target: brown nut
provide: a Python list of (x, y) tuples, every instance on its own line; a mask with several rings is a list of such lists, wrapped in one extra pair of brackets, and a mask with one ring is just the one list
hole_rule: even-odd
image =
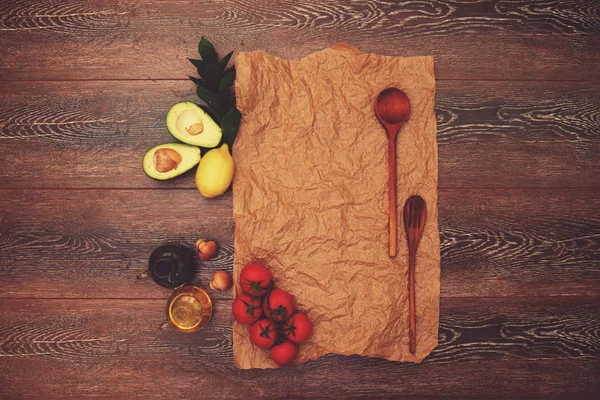
[(154, 152), (153, 159), (155, 167), (157, 171), (162, 173), (170, 171), (176, 168), (180, 164), (182, 160), (182, 156), (176, 151), (172, 149), (168, 148), (160, 148)]
[(204, 131), (204, 126), (201, 120), (199, 122), (192, 125), (188, 127), (186, 127), (186, 131), (191, 135), (194, 136), (198, 135)]
[(200, 259), (205, 261), (209, 260), (215, 256), (217, 252), (217, 243), (213, 241), (210, 241), (206, 239), (199, 239), (195, 245), (199, 255)]
[(222, 270), (215, 271), (215, 273), (209, 285), (212, 290), (218, 290), (222, 291), (227, 290), (231, 287), (232, 283), (232, 279), (227, 272)]

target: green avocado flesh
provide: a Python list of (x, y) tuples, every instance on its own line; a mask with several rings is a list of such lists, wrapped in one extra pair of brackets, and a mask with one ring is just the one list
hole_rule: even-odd
[(216, 146), (220, 143), (222, 135), (222, 131), (219, 125), (201, 108), (195, 104), (190, 102), (181, 102), (172, 106), (167, 114), (166, 121), (166, 125), (170, 133), (177, 139), (185, 143), (206, 148), (212, 148)]
[(153, 179), (162, 180), (170, 179), (182, 174), (195, 166), (199, 163), (201, 158), (199, 147), (178, 143), (167, 143), (155, 147), (149, 150), (145, 155), (143, 161), (143, 168), (146, 174)]

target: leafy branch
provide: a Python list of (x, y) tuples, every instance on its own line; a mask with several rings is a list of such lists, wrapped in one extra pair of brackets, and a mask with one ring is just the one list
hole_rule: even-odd
[(232, 151), (233, 144), (241, 121), (241, 114), (236, 107), (235, 96), (231, 89), (235, 79), (236, 72), (234, 67), (226, 69), (228, 63), (233, 53), (229, 53), (219, 60), (213, 45), (208, 39), (202, 37), (198, 47), (198, 53), (202, 59), (188, 59), (196, 68), (200, 78), (191, 76), (189, 77), (197, 86), (196, 93), (205, 104), (202, 108), (220, 125), (223, 133), (223, 141), (228, 144), (230, 151)]

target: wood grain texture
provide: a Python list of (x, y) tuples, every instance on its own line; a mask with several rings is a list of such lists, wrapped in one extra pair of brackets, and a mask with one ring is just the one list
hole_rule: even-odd
[[(215, 260), (200, 264), (197, 284), (206, 288), (215, 269), (224, 269), (231, 273), (233, 261), (233, 222), (231, 218), (231, 194), (208, 202), (194, 190), (70, 190), (2, 190), (0, 200), (0, 297), (68, 298), (167, 298), (170, 292), (149, 281), (136, 281), (135, 275), (143, 269), (152, 250), (162, 242), (173, 241), (190, 245), (203, 236), (214, 238), (222, 249)], [(600, 192), (585, 190), (562, 191), (548, 190), (442, 190), (439, 197), (439, 220), (441, 239), (441, 292), (443, 297), (595, 295), (600, 284), (598, 261), (600, 257)], [(229, 291), (215, 296), (230, 297)]]
[(177, 397), (236, 398), (241, 393), (252, 393), (256, 397), (276, 397), (333, 398), (374, 395), (394, 397), (416, 395), (467, 397), (479, 398), (491, 393), (497, 397), (531, 397), (568, 395), (588, 398), (594, 395), (600, 370), (597, 359), (600, 355), (600, 308), (597, 298), (563, 299), (559, 305), (550, 298), (521, 300), (493, 299), (455, 299), (441, 301), (440, 344), (421, 364), (398, 363), (360, 357), (327, 356), (296, 367), (276, 370), (235, 370), (232, 357), (230, 300), (216, 301), (214, 317), (205, 330), (194, 334), (183, 334), (170, 327), (161, 332), (156, 329), (165, 316), (165, 301), (158, 300), (0, 300), (0, 398), (37, 396), (60, 398), (101, 395), (113, 398), (132, 395), (171, 398)]
[(190, 73), (185, 57), (193, 56), (200, 36), (207, 35), (221, 51), (262, 49), (285, 58), (298, 58), (344, 40), (365, 51), (405, 56), (430, 55), (435, 56), (439, 79), (599, 80), (600, 7), (595, 0), (493, 1), (430, 0), (415, 2), (398, 2), (383, 0), (348, 1), (340, 0), (215, 1), (155, 0), (76, 1), (4, 0), (0, 2), (0, 47), (3, 51), (0, 67), (0, 79), (181, 79)]
[[(0, 0), (0, 257), (0, 398), (82, 398), (86, 396), (168, 398), (239, 398), (243, 396), (274, 398), (424, 397), (437, 398), (598, 398), (600, 369), (600, 174), (600, 2), (593, 0), (426, 0), (413, 2), (384, 0), (168, 0)], [(152, 146), (172, 140), (163, 123), (167, 111), (176, 101), (198, 101), (187, 75), (196, 73), (185, 57), (195, 56), (198, 41), (203, 34), (212, 40), (219, 51), (262, 49), (277, 56), (296, 59), (344, 40), (364, 51), (403, 56), (434, 55), (436, 64), (439, 159), (439, 217), (442, 263), (439, 347), (419, 365), (359, 357), (328, 356), (299, 366), (271, 371), (239, 371), (232, 366), (231, 293), (215, 293), (215, 316), (205, 331), (190, 335), (156, 328), (164, 320), (166, 301), (171, 292), (148, 280), (136, 280), (153, 248), (168, 240), (188, 244), (205, 235), (221, 244), (217, 259), (200, 264), (196, 284), (206, 288), (214, 269), (232, 270), (233, 250), (232, 192), (213, 200), (203, 199), (194, 188), (191, 173), (167, 182), (156, 182), (143, 175), (140, 158)]]
[[(0, 96), (0, 152), (5, 155), (0, 162), (0, 188), (153, 188), (194, 187), (192, 172), (164, 183), (147, 178), (140, 165), (145, 152), (155, 145), (175, 140), (167, 131), (164, 122), (169, 107), (179, 101), (197, 101), (192, 82), (126, 82), (14, 82), (5, 84)], [(439, 150), (439, 183), (441, 187), (600, 187), (600, 176), (595, 172), (600, 158), (600, 86), (583, 83), (528, 83), (441, 81), (438, 85), (436, 104)]]
[[(0, 286), (5, 287), (4, 296), (11, 296), (58, 297), (168, 298), (172, 291), (159, 286), (150, 279), (137, 280), (136, 275), (146, 269), (151, 251), (162, 243), (179, 243), (192, 247), (197, 240), (203, 237), (216, 240), (219, 244), (218, 254), (212, 261), (197, 261), (198, 273), (195, 283), (206, 289), (214, 272), (218, 269), (232, 270), (233, 256), (233, 221), (231, 217), (231, 191), (214, 200), (204, 199), (196, 190), (105, 191), (101, 190), (65, 191), (52, 190), (44, 191), (19, 190), (15, 191), (2, 191), (0, 210)], [(215, 293), (215, 297), (231, 295)]]

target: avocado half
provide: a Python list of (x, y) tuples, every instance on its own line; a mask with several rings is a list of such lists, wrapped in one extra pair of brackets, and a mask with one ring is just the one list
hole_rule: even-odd
[(201, 108), (197, 105), (191, 102), (181, 102), (172, 106), (168, 112), (166, 118), (166, 126), (173, 137), (185, 143), (206, 148), (212, 148), (216, 146), (220, 143), (222, 135), (222, 131), (219, 125)]
[(182, 174), (197, 165), (200, 161), (201, 157), (199, 148), (195, 146), (178, 143), (168, 143), (151, 148), (145, 155), (143, 161), (143, 168), (146, 174), (153, 179), (162, 180), (170, 179)]

